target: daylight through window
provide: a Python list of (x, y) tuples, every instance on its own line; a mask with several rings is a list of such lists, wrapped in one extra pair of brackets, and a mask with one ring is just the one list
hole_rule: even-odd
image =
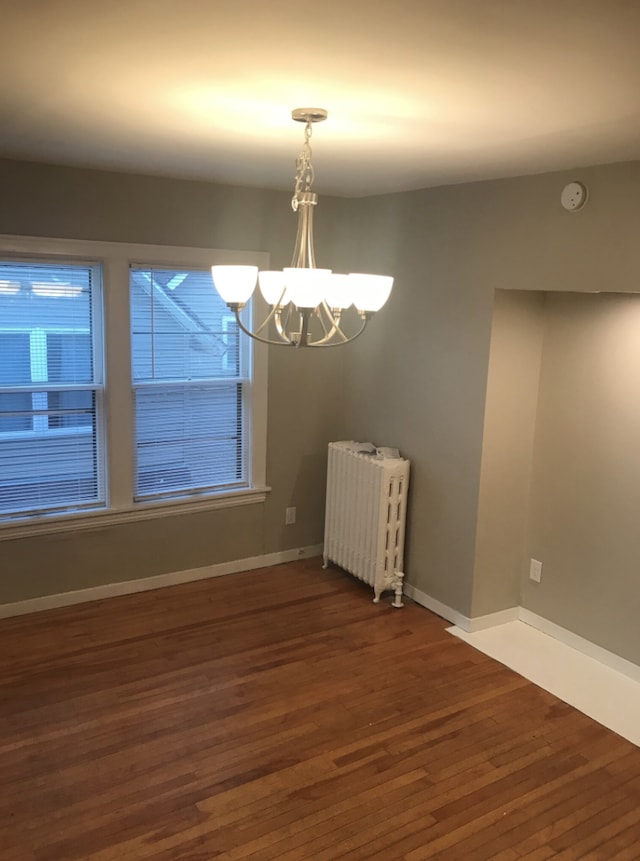
[(101, 284), (100, 267), (94, 264), (26, 263), (0, 261), (0, 516), (61, 512), (104, 505), (105, 500), (102, 438), (102, 391)]
[(210, 272), (138, 267), (132, 267), (130, 274), (132, 372), (135, 404), (136, 498), (178, 495), (247, 484), (247, 460), (245, 448), (245, 388), (249, 381), (247, 348), (242, 349), (235, 318), (230, 318), (227, 307), (212, 288)]
[[(77, 240), (0, 236), (0, 540), (22, 534), (95, 527), (98, 523), (123, 522), (197, 510), (260, 503), (265, 501), (267, 369), (267, 349), (241, 334), (235, 318), (213, 288), (210, 266), (230, 260), (268, 268), (268, 255), (260, 252), (229, 252), (206, 249)], [(243, 310), (246, 323), (251, 324), (253, 302)]]

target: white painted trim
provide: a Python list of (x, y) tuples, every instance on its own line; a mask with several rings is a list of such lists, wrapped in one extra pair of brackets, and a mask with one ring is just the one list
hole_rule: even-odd
[(469, 627), (471, 620), (457, 611), (423, 592), (410, 584), (405, 582), (403, 588), (403, 592), (407, 597), (464, 630), (469, 632)]
[(403, 591), (406, 596), (450, 622), (466, 632), (470, 633), (490, 628), (502, 624), (519, 619), (519, 607), (515, 607), (478, 617), (468, 617), (425, 593), (408, 583), (405, 583)]
[(407, 597), (450, 622), (466, 633), (474, 633), (513, 621), (521, 621), (610, 668), (640, 683), (640, 666), (619, 656), (564, 628), (520, 606), (515, 607), (483, 616), (470, 618), (405, 582), (403, 591)]
[(487, 629), (510, 622), (519, 620), (520, 607), (515, 606), (504, 610), (482, 616), (470, 618), (468, 631), (471, 633)]
[(640, 666), (621, 657), (554, 623), (547, 619), (524, 608), (519, 607), (519, 619), (523, 622), (608, 667), (640, 683)]
[(267, 567), (300, 559), (322, 555), (322, 543), (288, 550), (191, 569), (84, 589), (34, 598), (9, 604), (0, 605), (0, 618), (6, 618), (123, 595), (152, 590), (174, 585)]
[(122, 328), (122, 321), (129, 319), (129, 265), (163, 265), (207, 270), (212, 264), (254, 264), (261, 270), (269, 267), (269, 253), (262, 251), (229, 251), (217, 249), (0, 234), (0, 252), (13, 260), (57, 259), (103, 265), (102, 302), (96, 303), (104, 308), (104, 347), (107, 363), (105, 373), (110, 382), (104, 390), (103, 421), (99, 433), (106, 434), (106, 450), (111, 453), (108, 466), (109, 506), (67, 513), (4, 519), (0, 525), (0, 541), (45, 534), (72, 531), (178, 514), (264, 502), (269, 489), (266, 485), (267, 410), (268, 386), (268, 347), (251, 341), (251, 384), (245, 388), (252, 407), (248, 412), (249, 431), (250, 487), (223, 490), (182, 499), (172, 498), (132, 503), (132, 466), (134, 462), (129, 349), (110, 350), (116, 332)]
[(36, 256), (63, 256), (69, 259), (98, 260), (103, 258), (122, 259), (134, 265), (163, 264), (179, 267), (201, 267), (206, 268), (214, 264), (253, 264), (262, 269), (269, 265), (269, 252), (227, 250), (198, 247), (145, 244), (98, 240), (91, 240), (7, 234), (0, 234), (0, 246), (5, 254)]
[(255, 504), (264, 502), (271, 487), (262, 487), (215, 493), (190, 498), (162, 500), (149, 504), (138, 504), (116, 509), (98, 509), (64, 516), (54, 515), (50, 517), (44, 516), (36, 521), (21, 521), (0, 523), (0, 541), (41, 535), (83, 531), (130, 522), (155, 519), (165, 516), (176, 516), (197, 512)]

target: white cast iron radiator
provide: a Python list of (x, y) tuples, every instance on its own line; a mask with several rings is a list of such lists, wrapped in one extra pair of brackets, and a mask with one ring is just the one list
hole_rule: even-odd
[(323, 560), (325, 569), (331, 561), (373, 587), (375, 603), (379, 602), (382, 591), (395, 590), (394, 607), (402, 607), (403, 559), (410, 461), (400, 457), (396, 449), (376, 448), (372, 444), (344, 441), (329, 443), (324, 546)]

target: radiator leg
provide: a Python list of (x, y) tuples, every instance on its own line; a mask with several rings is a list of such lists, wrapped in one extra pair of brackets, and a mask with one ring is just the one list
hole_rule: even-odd
[(395, 592), (395, 597), (392, 606), (396, 608), (400, 608), (404, 606), (402, 599), (403, 593), (403, 586), (404, 572), (395, 572), (393, 583), (393, 587)]
[(375, 589), (374, 587), (374, 596), (373, 603), (379, 603), (381, 598), (382, 590), (380, 589)]
[(323, 563), (322, 567), (323, 569), (327, 569), (329, 564), (328, 557), (325, 555), (323, 555)]

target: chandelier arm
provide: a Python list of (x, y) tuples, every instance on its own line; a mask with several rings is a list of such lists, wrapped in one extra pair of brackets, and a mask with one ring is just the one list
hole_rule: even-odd
[(240, 311), (242, 306), (235, 304), (229, 304), (229, 308), (234, 312), (239, 328), (247, 335), (251, 338), (265, 344), (277, 346), (297, 346), (294, 342), (285, 337), (280, 341), (275, 340), (262, 337), (255, 333), (250, 331), (243, 323), (240, 317)]
[[(281, 340), (278, 341), (262, 337), (251, 331), (245, 326), (240, 317), (240, 312), (244, 305), (229, 302), (228, 306), (233, 312), (240, 329), (251, 338), (267, 345), (280, 346), (307, 347), (330, 347), (341, 346), (358, 338), (364, 331), (370, 318), (373, 316), (373, 312), (361, 312), (362, 325), (358, 331), (347, 338), (337, 324), (329, 334), (315, 341), (309, 340), (309, 320), (314, 309), (300, 309), (301, 323), (301, 330), (295, 339), (286, 334), (285, 327), (288, 323), (288, 318), (283, 326), (280, 313), (275, 313), (275, 323)], [(331, 342), (328, 339), (338, 333), (343, 340)], [(283, 310), (274, 308), (272, 313)], [(290, 311), (286, 317), (290, 316)]]
[(290, 345), (297, 347), (310, 345), (309, 338), (309, 327), (308, 329), (309, 317), (314, 309), (297, 309), (300, 317), (300, 331), (289, 334), (287, 331), (291, 314), (291, 310), (289, 306), (284, 324), (279, 314), (276, 317), (276, 325), (279, 335), (284, 343)]
[(372, 314), (368, 312), (366, 314), (362, 314), (362, 324), (360, 329), (351, 336), (347, 337), (345, 341), (327, 342), (323, 339), (313, 342), (309, 342), (304, 346), (313, 347), (319, 347), (323, 348), (343, 346), (344, 344), (352, 342), (363, 333)]
[[(318, 318), (320, 321), (325, 336), (339, 325), (340, 313), (334, 315), (324, 299), (316, 309)], [(329, 325), (327, 325), (327, 317), (329, 321)]]
[(280, 305), (273, 305), (268, 314), (262, 322), (255, 331), (257, 335), (266, 328), (271, 321), (278, 313), (281, 307)]
[[(275, 320), (278, 333), (284, 342), (288, 344), (295, 343), (295, 342), (287, 333), (290, 323), (293, 306), (289, 303), (286, 307), (281, 306)], [(283, 323), (282, 319), (282, 315), (283, 311), (285, 315)]]
[(325, 301), (323, 299), (323, 306), (328, 310), (332, 325), (338, 335), (343, 338), (345, 342), (348, 341), (348, 337), (344, 334), (340, 325), (341, 319), (341, 309), (338, 310), (337, 314), (334, 314)]
[[(313, 346), (339, 346), (348, 343), (351, 338), (345, 334), (337, 325), (330, 332), (311, 344)], [(337, 334), (339, 336), (339, 340), (333, 340)]]
[[(340, 326), (340, 320), (341, 314), (339, 310), (335, 316), (325, 301), (323, 300), (319, 306), (323, 313), (318, 313), (318, 318), (321, 322), (324, 333), (324, 337), (314, 343), (318, 345), (328, 342), (336, 335), (342, 340), (338, 343), (348, 343), (349, 337), (345, 335)], [(330, 328), (327, 327), (325, 320), (325, 315), (330, 319)]]
[(284, 324), (282, 321), (282, 316), (281, 311), (275, 315), (275, 323), (278, 334), (282, 340), (283, 343), (295, 345), (295, 343), (287, 334), (287, 328), (290, 315), (290, 309), (287, 308)]

